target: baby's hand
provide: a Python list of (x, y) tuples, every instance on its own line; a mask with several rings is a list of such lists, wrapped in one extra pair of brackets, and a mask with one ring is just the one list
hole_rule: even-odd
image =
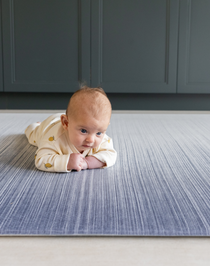
[(84, 160), (82, 155), (78, 153), (72, 153), (70, 156), (69, 161), (67, 167), (68, 170), (72, 170), (73, 169), (77, 171), (82, 171), (80, 170), (84, 168), (82, 168), (84, 163)]
[(82, 170), (84, 170), (88, 168), (88, 165), (85, 159), (83, 157)]

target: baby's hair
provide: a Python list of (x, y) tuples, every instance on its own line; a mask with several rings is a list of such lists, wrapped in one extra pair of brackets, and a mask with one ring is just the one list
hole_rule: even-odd
[(75, 92), (70, 99), (66, 112), (66, 115), (75, 115), (76, 109), (78, 108), (78, 104), (84, 110), (85, 101), (89, 100), (89, 104), (87, 109), (95, 116), (96, 115), (100, 112), (101, 114), (110, 113), (110, 117), (111, 115), (111, 111), (112, 109), (111, 104), (105, 92), (101, 87), (91, 88), (85, 85), (83, 85), (80, 89)]
[(72, 96), (72, 97), (76, 95), (77, 93), (81, 93), (94, 94), (95, 92), (99, 92), (101, 93), (108, 98), (107, 95), (104, 90), (100, 87), (93, 88), (86, 86), (88, 85), (84, 85), (80, 87), (80, 89), (75, 92)]

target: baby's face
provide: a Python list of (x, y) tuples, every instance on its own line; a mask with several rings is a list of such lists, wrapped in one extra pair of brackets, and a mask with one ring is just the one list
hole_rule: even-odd
[(79, 114), (75, 117), (65, 117), (68, 119), (68, 123), (66, 127), (64, 126), (63, 121), (62, 123), (64, 127), (66, 130), (67, 128), (69, 138), (71, 143), (76, 147), (79, 152), (81, 152), (88, 149), (97, 147), (101, 142), (103, 138), (109, 124), (110, 120), (110, 116), (106, 116), (100, 117), (95, 118), (86, 114)]

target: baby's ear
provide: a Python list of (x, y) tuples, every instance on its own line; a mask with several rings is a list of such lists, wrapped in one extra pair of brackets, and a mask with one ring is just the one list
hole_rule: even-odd
[(60, 117), (63, 128), (66, 129), (68, 128), (68, 119), (66, 115), (62, 114), (61, 117)]

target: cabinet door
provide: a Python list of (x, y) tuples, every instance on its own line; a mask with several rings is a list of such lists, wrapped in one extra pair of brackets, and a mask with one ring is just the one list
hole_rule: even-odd
[(90, 74), (90, 40), (89, 36), (90, 26), (90, 0), (16, 0), (2, 0), (3, 10), (3, 33), (4, 55), (4, 65), (5, 91), (32, 92), (71, 92), (78, 88), (78, 81), (84, 79), (88, 81)]
[(181, 0), (180, 3), (180, 22), (179, 33), (180, 31), (179, 40), (179, 54), (178, 77), (178, 93), (210, 93), (210, 0)]
[(138, 92), (149, 93), (176, 93), (177, 51), (178, 29), (178, 14), (179, 0), (96, 0), (92, 0), (92, 13), (91, 64), (91, 74), (92, 86), (102, 85), (106, 92), (129, 92), (134, 93)]
[(1, 40), (2, 35), (2, 31), (1, 18), (1, 13), (2, 15), (1, 8), (1, 1), (0, 3), (0, 92), (3, 91), (3, 74), (2, 70), (3, 72), (2, 65), (2, 38)]

